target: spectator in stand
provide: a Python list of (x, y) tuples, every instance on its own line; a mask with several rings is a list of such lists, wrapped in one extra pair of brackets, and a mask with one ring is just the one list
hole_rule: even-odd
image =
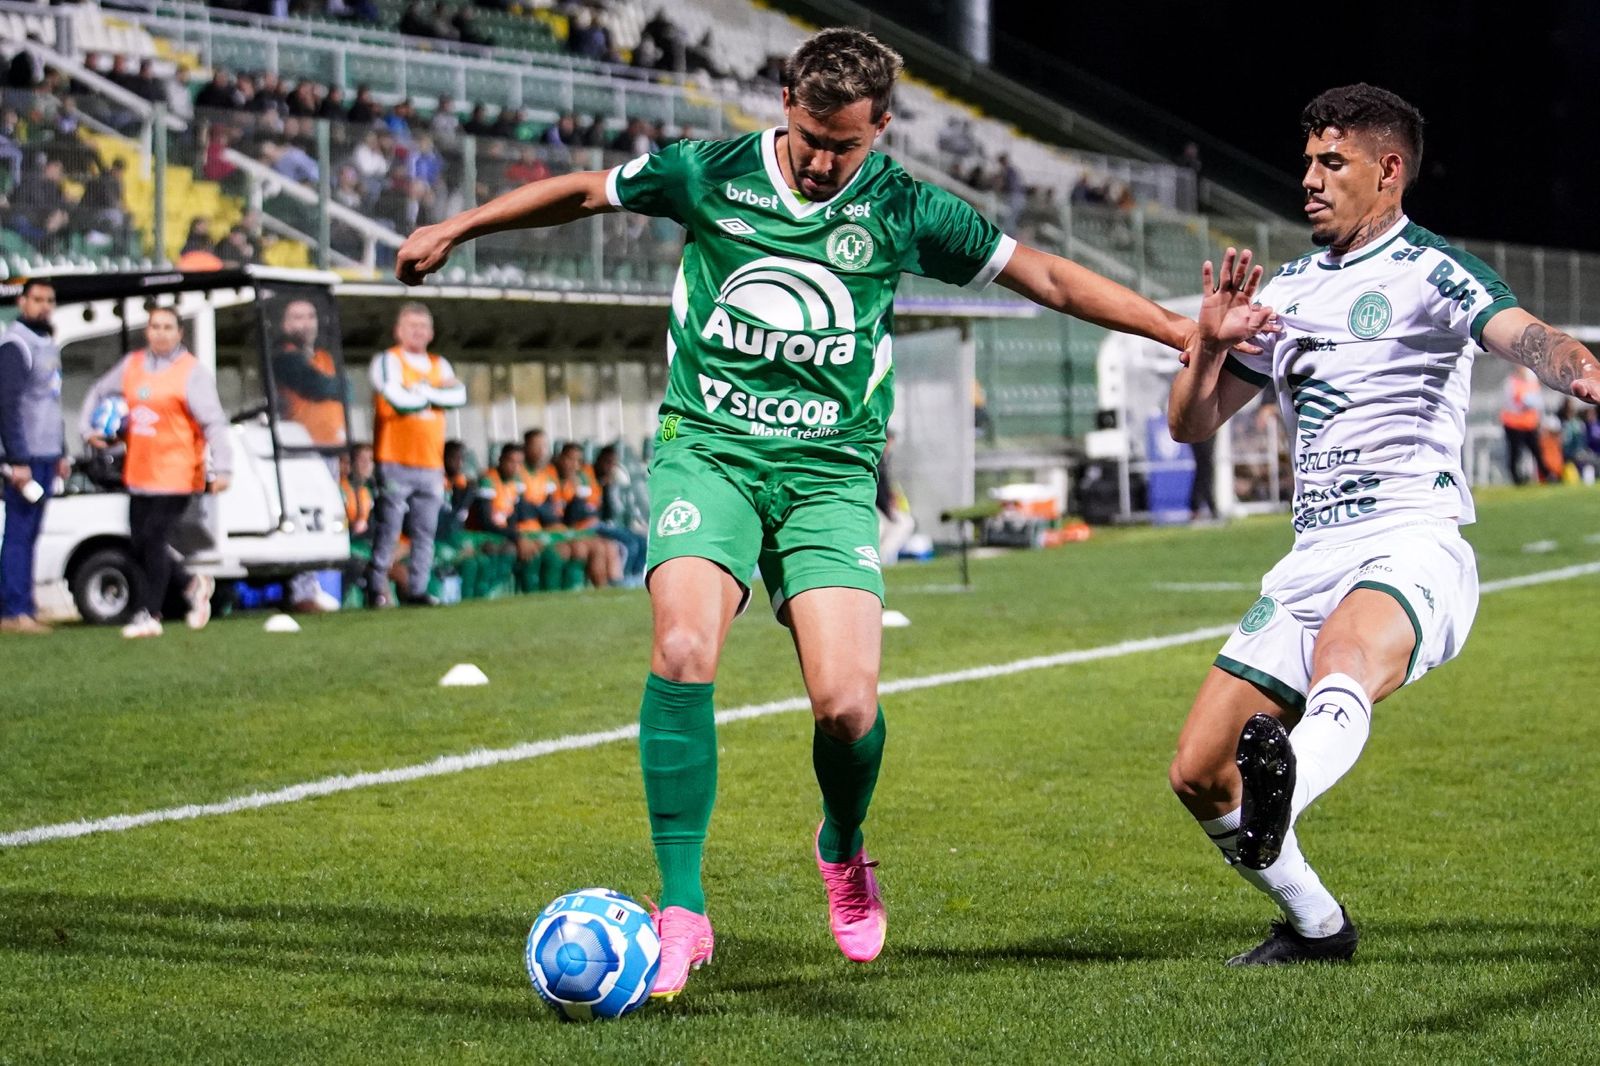
[(78, 208), (78, 220), (74, 228), (86, 234), (87, 242), (93, 247), (103, 248), (110, 247), (125, 248), (129, 242), (130, 221), (126, 206), (124, 177), (127, 164), (122, 158), (116, 158), (110, 166), (102, 169), (86, 183)]
[(403, 10), (398, 26), (398, 32), (403, 35), (430, 38), (434, 36), (433, 22), (422, 0), (413, 0)]
[(432, 188), (438, 188), (441, 184), (444, 172), (444, 159), (435, 148), (431, 135), (421, 134), (406, 159), (409, 176), (415, 181), (419, 181)]
[(213, 251), (226, 266), (241, 266), (259, 262), (260, 246), (245, 225), (235, 225)]
[(1008, 153), (1002, 153), (997, 158), (997, 171), (995, 177), (994, 191), (1001, 196), (1001, 213), (1000, 224), (1003, 229), (1009, 231), (1014, 230), (1022, 210), (1026, 195), (1026, 185), (1019, 170), (1012, 161)]
[(212, 252), (214, 246), (214, 242), (210, 232), (209, 220), (205, 217), (193, 217), (183, 245), (180, 251), (180, 256), (196, 251)]
[[(33, 51), (26, 47), (21, 47), (13, 55), (7, 68), (5, 83), (6, 88), (23, 90), (32, 89), (42, 84), (46, 71), (43, 63)], [(34, 33), (28, 32), (23, 43), (35, 42)]]
[(10, 221), (11, 228), (40, 251), (49, 254), (57, 254), (64, 249), (72, 205), (64, 185), (64, 168), (60, 160), (49, 160), (39, 167), (27, 170), (9, 198), (15, 209)]
[(138, 71), (130, 80), (128, 88), (137, 95), (148, 102), (166, 105), (169, 101), (167, 91), (167, 82), (156, 73), (153, 61), (147, 58), (141, 61)]
[(463, 43), (483, 47), (491, 46), (494, 42), (492, 36), (478, 26), (471, 5), (463, 5), (453, 17), (451, 24), (459, 40)]
[(697, 74), (716, 79), (728, 78), (728, 72), (717, 60), (718, 49), (713, 39), (713, 31), (708, 27), (697, 44), (686, 49), (685, 58), (686, 71), (691, 74)]
[(364, 199), (369, 205), (375, 201), (390, 169), (390, 156), (383, 150), (381, 133), (369, 129), (351, 154), (350, 163), (359, 176), (364, 190)]
[(532, 126), (526, 109), (515, 109), (507, 107), (501, 110), (491, 131), (491, 136), (506, 140), (533, 141)]
[(322, 101), (319, 97), (320, 86), (308, 80), (300, 80), (286, 100), (287, 111), (290, 116), (301, 118), (313, 118), (318, 116)]
[(618, 62), (619, 58), (612, 49), (609, 34), (605, 27), (599, 24), (593, 12), (587, 8), (582, 8), (570, 19), (567, 52), (576, 57), (597, 62)]
[(438, 105), (428, 124), (428, 130), (434, 142), (443, 153), (452, 154), (458, 152), (461, 129), (461, 122), (457, 113), (455, 100), (447, 95), (440, 98)]
[(9, 171), (11, 179), (7, 187), (15, 184), (23, 169), (22, 136), (19, 117), (13, 109), (5, 109), (0, 115), (0, 165), (4, 165)]
[(601, 494), (599, 510), (600, 524), (597, 528), (600, 535), (616, 542), (621, 548), (623, 556), (622, 584), (628, 587), (642, 587), (647, 544), (648, 508), (637, 500), (631, 478), (619, 463), (616, 445), (607, 445), (597, 453), (593, 466), (593, 475)]
[[(129, 524), (134, 551), (143, 573), (137, 612), (121, 634), (128, 639), (161, 636), (161, 611), (173, 575), (172, 533), (198, 494), (226, 492), (231, 477), (233, 460), (228, 423), (211, 374), (183, 345), (180, 319), (171, 307), (156, 307), (149, 311), (145, 348), (129, 353), (91, 387), (83, 403), (81, 425), (89, 446), (103, 450), (110, 443), (91, 429), (90, 418), (102, 399), (122, 395), (129, 410), (124, 478), (129, 494)], [(189, 627), (199, 629), (209, 621), (213, 579), (197, 574), (185, 581)]]
[(579, 137), (579, 144), (584, 147), (593, 148), (603, 148), (609, 139), (605, 118), (596, 114), (584, 128)]
[(448, 361), (427, 349), (435, 336), (431, 314), (424, 304), (409, 302), (401, 306), (395, 326), (396, 345), (373, 357), (370, 374), (374, 397), (375, 451), (380, 476), (372, 560), (367, 573), (366, 588), (369, 607), (392, 607), (387, 576), (403, 525), (412, 534), (407, 586), (401, 598), (412, 604), (435, 604), (427, 590), (433, 559), (433, 539), (443, 498), (443, 448), (445, 437), (445, 411), (465, 404), (466, 388), (457, 380)]
[(432, 36), (436, 39), (454, 41), (460, 38), (454, 24), (454, 14), (451, 8), (442, 0), (436, 0), (431, 13)]
[(274, 172), (292, 181), (310, 185), (317, 184), (319, 171), (316, 161), (299, 146), (268, 140), (261, 145), (262, 159)]
[(232, 75), (225, 70), (219, 68), (214, 70), (211, 80), (199, 90), (194, 99), (194, 106), (198, 109), (233, 110), (239, 109), (243, 103), (243, 99), (236, 86)]
[(336, 122), (342, 122), (346, 120), (347, 110), (343, 89), (337, 86), (331, 86), (321, 97), (316, 110), (316, 117)]
[(570, 112), (560, 115), (556, 123), (548, 127), (539, 138), (539, 143), (553, 147), (568, 148), (579, 147), (580, 139), (576, 116)]
[(4, 491), (4, 539), (0, 546), (0, 633), (45, 634), (50, 627), (38, 621), (34, 595), (35, 547), (55, 480), (69, 475), (60, 402), (61, 362), (59, 349), (52, 338), (55, 289), (46, 279), (25, 282), (17, 301), (18, 315), (0, 335), (0, 458), (7, 463), (0, 478)]
[(369, 124), (382, 118), (382, 107), (373, 99), (370, 87), (363, 84), (357, 87), (355, 100), (351, 103), (347, 116), (349, 122), (361, 124)]
[(225, 190), (232, 192), (238, 191), (232, 186), (243, 182), (238, 166), (227, 159), (226, 154), (231, 148), (236, 132), (224, 123), (214, 122), (207, 127), (205, 147), (201, 171), (202, 177), (208, 180), (223, 183)]
[(660, 148), (651, 137), (651, 127), (641, 118), (629, 118), (625, 128), (615, 139), (610, 146), (613, 150), (627, 154), (630, 158), (657, 152)]
[(939, 133), (936, 143), (937, 149), (946, 156), (946, 170), (953, 174), (958, 173), (958, 168), (964, 166), (969, 158), (983, 154), (981, 148), (973, 132), (970, 120), (953, 115), (947, 118), (945, 125)]
[(413, 137), (413, 130), (418, 121), (412, 99), (406, 98), (395, 105), (383, 119), (383, 123), (394, 138), (397, 144), (410, 147)]
[(259, 75), (253, 97), (246, 108), (256, 114), (271, 115), (280, 119), (289, 115), (285, 89), (278, 75), (269, 71)]
[(491, 136), (494, 126), (493, 121), (489, 118), (487, 105), (478, 102), (473, 107), (467, 120), (462, 127), (462, 132), (474, 136)]
[(1503, 405), (1500, 413), (1507, 449), (1506, 457), (1508, 472), (1514, 484), (1522, 486), (1528, 479), (1521, 462), (1524, 452), (1528, 455), (1538, 480), (1545, 480), (1540, 455), (1538, 433), (1543, 413), (1542, 393), (1537, 375), (1530, 367), (1514, 367), (1506, 382)]
[(509, 184), (520, 185), (547, 178), (552, 174), (549, 166), (539, 157), (536, 149), (532, 145), (521, 147), (517, 160), (506, 167), (505, 178)]

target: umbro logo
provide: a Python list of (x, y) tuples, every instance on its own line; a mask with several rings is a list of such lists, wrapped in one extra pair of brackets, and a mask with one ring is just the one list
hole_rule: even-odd
[(707, 412), (714, 412), (729, 394), (732, 388), (731, 383), (712, 378), (700, 373), (699, 382)]
[(730, 234), (737, 236), (747, 236), (755, 233), (756, 229), (740, 218), (732, 217), (716, 220), (716, 224)]

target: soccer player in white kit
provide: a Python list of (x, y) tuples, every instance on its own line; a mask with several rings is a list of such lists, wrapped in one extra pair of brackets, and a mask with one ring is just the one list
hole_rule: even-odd
[(1293, 826), (1299, 814), (1352, 767), (1368, 736), (1373, 705), (1460, 652), (1479, 602), (1475, 556), (1457, 529), (1475, 518), (1461, 463), (1473, 355), (1478, 347), (1535, 370), (1547, 386), (1592, 403), (1600, 400), (1600, 366), (1584, 345), (1526, 312), (1492, 269), (1407, 219), (1401, 201), (1421, 162), (1423, 118), (1393, 93), (1363, 84), (1327, 90), (1304, 110), (1306, 214), (1319, 251), (1282, 266), (1259, 295), (1277, 314), (1284, 330), (1259, 338), (1262, 355), (1229, 352), (1208, 325), (1229, 309), (1253, 302), (1261, 270), (1230, 249), (1215, 285), (1207, 263), (1200, 337), (1187, 351), (1168, 403), (1171, 433), (1177, 441), (1206, 440), (1265, 387), (1272, 391), (1293, 443), (1295, 548), (1264, 577), (1260, 597), (1244, 616), (1202, 684), (1180, 736), (1169, 776), (1174, 791), (1234, 868), (1285, 912), (1262, 944), (1229, 960), (1231, 966), (1350, 960), (1356, 951), (1357, 928), (1303, 856)]

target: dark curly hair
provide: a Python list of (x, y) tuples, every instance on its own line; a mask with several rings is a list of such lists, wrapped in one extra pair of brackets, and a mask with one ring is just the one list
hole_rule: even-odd
[(824, 115), (862, 99), (872, 100), (872, 121), (877, 122), (888, 109), (895, 81), (903, 66), (902, 56), (869, 34), (852, 28), (833, 28), (820, 31), (801, 43), (785, 61), (782, 85), (789, 90), (793, 102), (814, 115)]
[(1407, 187), (1418, 177), (1423, 153), (1424, 118), (1418, 109), (1393, 92), (1364, 83), (1325, 90), (1307, 105), (1301, 115), (1302, 132), (1307, 136), (1318, 135), (1330, 127), (1345, 133), (1357, 132), (1372, 135), (1386, 148), (1397, 150), (1405, 161)]

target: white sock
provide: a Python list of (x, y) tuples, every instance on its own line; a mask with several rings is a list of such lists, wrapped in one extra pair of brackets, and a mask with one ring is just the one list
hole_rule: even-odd
[(1342, 912), (1337, 901), (1326, 889), (1301, 852), (1296, 835), (1291, 828), (1286, 838), (1278, 859), (1264, 870), (1253, 870), (1238, 864), (1234, 867), (1248, 881), (1267, 894), (1278, 904), (1291, 924), (1301, 935), (1312, 938), (1328, 936), (1338, 932), (1343, 924)]
[(1372, 703), (1364, 688), (1348, 674), (1336, 673), (1325, 676), (1307, 697), (1305, 714), (1289, 736), (1297, 761), (1296, 784), (1291, 804), (1291, 825), (1314, 800), (1352, 769), (1369, 735)]
[(1199, 824), (1230, 864), (1250, 883), (1267, 894), (1277, 903), (1296, 930), (1304, 936), (1315, 938), (1334, 934), (1343, 927), (1343, 917), (1338, 903), (1325, 888), (1300, 851), (1297, 838), (1292, 830), (1288, 834), (1278, 860), (1265, 870), (1256, 871), (1238, 864), (1236, 845), (1241, 816), (1239, 808), (1215, 819), (1199, 820)]
[(1235, 865), (1237, 861), (1237, 838), (1241, 820), (1241, 809), (1236, 809), (1215, 819), (1199, 820), (1200, 826), (1218, 848), (1229, 865)]

